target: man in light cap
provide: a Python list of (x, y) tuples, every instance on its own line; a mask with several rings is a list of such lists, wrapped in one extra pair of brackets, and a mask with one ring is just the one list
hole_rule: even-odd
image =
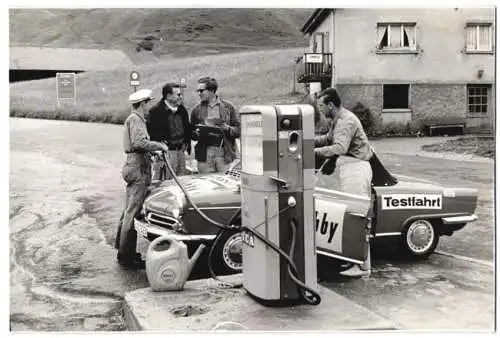
[(117, 232), (115, 243), (115, 247), (118, 251), (117, 258), (118, 262), (122, 267), (136, 269), (145, 269), (145, 263), (140, 254), (136, 252), (137, 237), (137, 233), (133, 226), (135, 217), (140, 211), (147, 193), (149, 185), (151, 181), (151, 165), (149, 152), (159, 150), (168, 152), (168, 146), (159, 142), (151, 141), (147, 131), (146, 120), (150, 107), (152, 101), (151, 90), (147, 89), (142, 89), (129, 96), (129, 101), (132, 105), (132, 113), (129, 115), (124, 124), (124, 133), (123, 144), (126, 155), (126, 161), (122, 169), (122, 176), (126, 184), (126, 201), (124, 210), (122, 214)]

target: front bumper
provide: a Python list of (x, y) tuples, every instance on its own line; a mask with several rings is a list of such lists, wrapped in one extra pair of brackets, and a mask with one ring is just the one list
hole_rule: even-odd
[(149, 224), (142, 220), (135, 218), (134, 221), (134, 227), (138, 234), (143, 237), (147, 238), (151, 237), (168, 236), (175, 240), (182, 241), (199, 241), (206, 240), (210, 241), (215, 239), (216, 235), (196, 235), (182, 234), (178, 233), (173, 230), (164, 228), (157, 226)]

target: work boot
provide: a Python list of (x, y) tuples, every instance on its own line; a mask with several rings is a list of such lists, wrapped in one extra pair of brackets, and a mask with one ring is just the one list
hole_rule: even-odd
[(143, 269), (145, 269), (145, 261), (144, 261), (139, 253), (131, 254), (124, 254), (118, 253), (117, 258), (118, 264), (124, 268), (136, 270)]
[(369, 277), (371, 273), (371, 270), (362, 270), (360, 266), (358, 264), (354, 264), (352, 267), (347, 270), (340, 272), (341, 275), (349, 277)]

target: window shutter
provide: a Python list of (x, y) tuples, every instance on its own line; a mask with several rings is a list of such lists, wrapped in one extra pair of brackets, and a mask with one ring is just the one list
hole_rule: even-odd
[(488, 51), (491, 50), (490, 45), (491, 38), (490, 37), (490, 33), (491, 31), (490, 26), (482, 25), (483, 26), (478, 26), (479, 31), (478, 38), (479, 36), (478, 45), (478, 50), (484, 51)]
[(477, 36), (476, 32), (477, 26), (467, 26), (466, 29), (467, 34), (466, 35), (466, 48), (468, 51), (472, 51), (477, 49)]

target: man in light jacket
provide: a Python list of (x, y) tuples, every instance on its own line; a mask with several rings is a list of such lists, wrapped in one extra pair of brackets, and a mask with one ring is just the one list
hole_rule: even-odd
[[(333, 159), (340, 155), (347, 155), (348, 157), (342, 160), (342, 165), (337, 165), (339, 171), (341, 190), (348, 193), (371, 197), (372, 168), (369, 161), (373, 156), (373, 151), (360, 121), (355, 114), (342, 107), (340, 96), (335, 88), (327, 88), (321, 92), (317, 100), (319, 109), (323, 110), (326, 117), (333, 119), (331, 128), (327, 135), (315, 136), (315, 151), (316, 161), (321, 163), (326, 160), (322, 168), (322, 173), (328, 175), (334, 172), (336, 164)], [(340, 274), (354, 277), (369, 276), (371, 271), (371, 265), (370, 250), (368, 250), (368, 257), (363, 266), (356, 265)], [(356, 158), (363, 161), (349, 161), (349, 157)]]
[[(198, 80), (197, 91), (200, 97), (200, 103), (192, 110), (190, 119), (193, 132), (192, 136), (193, 140), (198, 141), (195, 147), (195, 155), (200, 173), (219, 172), (223, 172), (227, 170), (230, 163), (239, 157), (236, 145), (236, 139), (240, 137), (240, 118), (234, 106), (229, 102), (220, 98), (217, 94), (218, 84), (214, 78), (205, 77)], [(211, 132), (204, 132), (205, 126), (210, 127), (205, 129)]]

